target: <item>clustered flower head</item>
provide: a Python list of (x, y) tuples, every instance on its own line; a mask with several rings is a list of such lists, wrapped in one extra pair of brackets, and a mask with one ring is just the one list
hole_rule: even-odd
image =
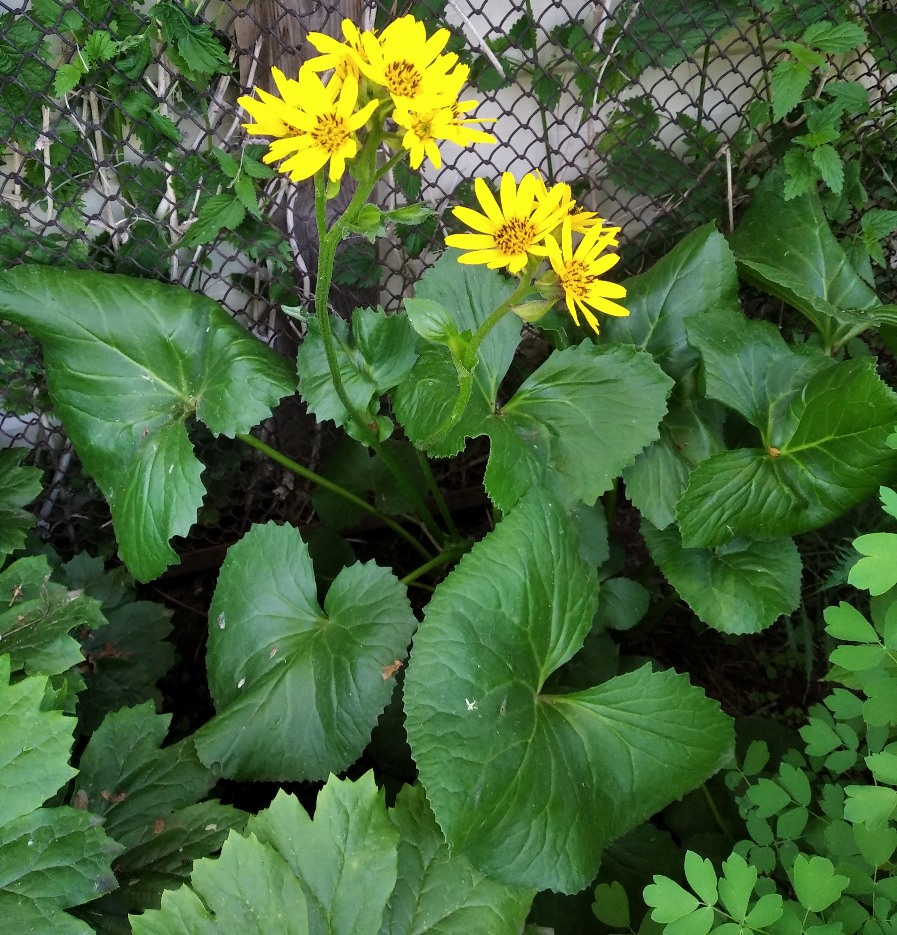
[(615, 301), (626, 296), (625, 286), (600, 278), (619, 261), (619, 255), (605, 252), (618, 244), (619, 227), (605, 226), (605, 221), (592, 212), (582, 210), (573, 197), (570, 187), (565, 182), (547, 186), (539, 174), (526, 174), (518, 185), (511, 173), (505, 172), (501, 180), (498, 201), (483, 179), (475, 179), (474, 188), (483, 213), (459, 205), (452, 210), (456, 218), (475, 232), (449, 235), (446, 244), (467, 251), (457, 258), (462, 264), (484, 264), (493, 269), (505, 268), (513, 275), (528, 269), (532, 275), (547, 258), (549, 269), (535, 284), (546, 298), (564, 298), (569, 312), (577, 326), (580, 312), (597, 334), (600, 326), (595, 311), (622, 318), (630, 313)]
[(337, 183), (369, 134), (376, 133), (376, 140), (409, 152), (411, 168), (418, 168), (427, 157), (437, 169), (441, 167), (439, 143), (447, 141), (464, 147), (476, 142), (495, 143), (495, 137), (475, 126), (485, 120), (467, 116), (477, 105), (477, 101), (459, 99), (470, 72), (454, 53), (443, 52), (451, 34), (444, 28), (427, 37), (425, 25), (409, 14), (391, 22), (380, 32), (359, 30), (349, 19), (342, 22), (344, 42), (317, 32), (307, 38), (320, 54), (305, 63), (294, 80), (275, 68), (273, 74), (279, 97), (257, 88), (258, 97), (244, 96), (237, 101), (255, 122), (243, 125), (249, 133), (273, 139), (264, 158), (265, 163), (279, 162), (278, 170), (288, 174), (293, 182), (307, 179), (329, 164), (329, 179)]

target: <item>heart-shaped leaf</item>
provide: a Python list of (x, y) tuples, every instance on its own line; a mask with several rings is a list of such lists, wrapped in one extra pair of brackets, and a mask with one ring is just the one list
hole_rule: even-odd
[[(337, 316), (330, 316), (342, 385), (354, 407), (373, 422), (379, 413), (378, 397), (401, 381), (411, 369), (416, 359), (416, 339), (407, 319), (402, 316), (388, 316), (381, 310), (376, 311), (369, 308), (356, 308), (353, 313), (350, 332), (349, 323)], [(334, 391), (323, 340), (316, 316), (310, 316), (307, 322), (308, 330), (300, 348), (297, 361), (301, 393), (310, 410), (321, 420), (332, 419), (352, 434), (357, 431), (355, 423)]]
[(403, 588), (391, 572), (370, 562), (343, 569), (334, 580), (321, 609), (317, 601), (317, 587), (307, 546), (294, 528), (270, 523), (255, 527), (227, 553), (211, 605), (207, 659), (210, 689), (218, 714), (196, 733), (197, 752), (207, 766), (219, 764), (225, 776), (242, 779), (319, 779), (343, 770), (360, 755), (379, 716), (391, 697), (394, 683), (385, 673), (396, 660), (404, 660), (416, 622)]
[(296, 387), (290, 364), (242, 330), (214, 301), (180, 288), (124, 276), (43, 266), (21, 266), (0, 274), (0, 313), (42, 341), (50, 397), (84, 465), (109, 501), (123, 561), (136, 578), (145, 581), (157, 576), (178, 557), (168, 544), (171, 536), (187, 534), (205, 493), (200, 478), (202, 466), (194, 455), (184, 422), (193, 414), (216, 435), (235, 436), (269, 416), (274, 405)]
[(684, 549), (675, 525), (661, 531), (643, 522), (642, 531), (652, 557), (665, 576), (701, 620), (715, 629), (732, 634), (758, 633), (784, 614), (790, 614), (799, 604), (802, 563), (793, 539), (781, 538), (763, 541), (740, 538), (712, 550), (698, 548)]
[(590, 504), (612, 486), (614, 480), (658, 434), (658, 424), (666, 412), (666, 399), (673, 383), (646, 353), (624, 346), (597, 347), (587, 340), (578, 346), (555, 352), (523, 383), (508, 403), (484, 419), (483, 429), (493, 442), (485, 479), (487, 493), (500, 510), (509, 510), (531, 487), (546, 483), (565, 498)]
[(549, 676), (578, 652), (593, 621), (597, 595), (595, 574), (583, 560), (569, 518), (556, 499), (536, 489), (466, 556), (435, 592), (416, 637), (405, 683), (406, 727), (421, 780), (438, 821), (450, 845), (488, 875), (511, 884), (576, 892), (593, 878), (603, 846), (703, 780), (722, 764), (732, 744), (732, 725), (715, 704), (673, 672), (651, 672), (648, 666), (584, 691), (555, 695), (542, 693)]
[[(452, 435), (454, 448), (466, 436), (488, 435), (492, 446), (485, 479), (486, 490), (498, 509), (508, 511), (527, 490), (546, 483), (564, 500), (591, 503), (612, 485), (613, 481), (658, 434), (657, 426), (666, 411), (666, 398), (673, 383), (647, 353), (622, 345), (598, 347), (587, 340), (580, 345), (554, 352), (520, 387), (505, 406), (497, 407), (494, 393), (487, 397), (485, 388), (478, 383), (464, 418)], [(422, 384), (396, 402), (397, 413), (412, 441), (419, 442), (428, 435), (434, 422), (425, 417), (427, 406), (414, 404), (430, 390)], [(447, 365), (436, 379), (430, 370), (430, 385), (434, 388), (449, 375)], [(433, 355), (425, 351), (420, 361), (430, 361)], [(442, 413), (450, 408), (448, 399)]]
[(646, 448), (623, 473), (627, 497), (646, 519), (659, 529), (665, 528), (675, 521), (675, 506), (685, 489), (691, 472), (697, 464), (724, 449), (722, 427), (725, 411), (718, 403), (707, 399), (690, 400), (681, 398), (677, 385), (667, 414), (660, 425), (660, 437)]

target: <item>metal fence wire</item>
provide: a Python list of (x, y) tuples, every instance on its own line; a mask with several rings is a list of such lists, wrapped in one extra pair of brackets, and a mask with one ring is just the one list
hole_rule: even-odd
[[(311, 30), (339, 36), (343, 17), (375, 30), (405, 12), (453, 32), (449, 47), (471, 66), (471, 95), (482, 102), (476, 116), (492, 117), (498, 144), (465, 151), (446, 145), (440, 170), (397, 168), (379, 195), (389, 206), (424, 199), (437, 211), (431, 219), (376, 245), (363, 239), (345, 244), (336, 269), (334, 307), (341, 312), (372, 302), (393, 309), (434, 257), (452, 221), (450, 206), (472, 200), (472, 178), (539, 170), (548, 181), (569, 181), (581, 203), (623, 228), (623, 266), (630, 274), (644, 269), (696, 225), (712, 220), (728, 231), (759, 175), (787, 151), (796, 185), (822, 189), (829, 216), (883, 295), (893, 297), (897, 277), (893, 233), (897, 217), (897, 16), (890, 4), (817, 0), (523, 0), (423, 0), (417, 3), (366, 3), (362, 0), (211, 0), (207, 2), (107, 0), (2, 0), (0, 20), (0, 132), (4, 153), (0, 187), (0, 254), (7, 265), (29, 261), (118, 272), (175, 283), (211, 296), (263, 340), (288, 352), (298, 338), (278, 308), (311, 303), (316, 258), (312, 187), (260, 169), (258, 140), (246, 136), (236, 98), (256, 86), (270, 90), (272, 65), (293, 76), (312, 48), (305, 40)], [(39, 348), (26, 336), (0, 323), (0, 446), (27, 446), (51, 479), (39, 509), (44, 531), (80, 545), (101, 544), (106, 516), (101, 499), (79, 470), (42, 387)], [(241, 458), (224, 445), (210, 461), (207, 530), (235, 537), (248, 514), (276, 514), (290, 498), (285, 491), (270, 496), (250, 479), (236, 492), (224, 469)], [(318, 458), (319, 434), (292, 431), (292, 453), (308, 460)], [(289, 436), (292, 416), (274, 427)]]

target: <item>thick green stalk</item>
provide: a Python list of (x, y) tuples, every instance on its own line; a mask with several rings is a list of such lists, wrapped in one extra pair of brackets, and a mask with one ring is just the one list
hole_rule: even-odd
[(462, 556), (471, 548), (472, 542), (467, 539), (445, 550), (401, 579), (401, 583), (406, 585), (410, 584), (429, 572)]
[(459, 377), (459, 393), (450, 414), (422, 444), (425, 451), (446, 435), (460, 420), (467, 407), (473, 387), (474, 371), (476, 366), (475, 353), (487, 336), (515, 304), (519, 303), (531, 289), (532, 273), (525, 275), (513, 293), (493, 311), (479, 327), (464, 350), (465, 356), (474, 359), (474, 366), (468, 370), (452, 355)]
[(337, 484), (303, 466), (255, 437), (247, 434), (238, 433), (236, 437), (248, 445), (263, 453), (274, 461), (292, 472), (337, 495), (373, 516), (386, 526), (391, 529), (417, 551), (421, 556), (429, 561), (431, 556), (427, 549), (420, 543), (405, 529), (389, 517), (364, 500)]
[(462, 537), (455, 524), (451, 513), (433, 474), (429, 461), (423, 451), (415, 448), (415, 452), (422, 472), (426, 480), (432, 496), (451, 536), (458, 540)]
[(372, 170), (364, 181), (360, 181), (347, 209), (330, 229), (326, 230), (324, 178), (320, 171), (315, 177), (316, 218), (319, 232), (319, 251), (315, 292), (315, 312), (333, 385), (338, 397), (357, 428), (360, 439), (377, 453), (411, 499), (421, 521), (437, 543), (443, 540), (444, 534), (431, 515), (423, 498), (398, 463), (380, 443), (376, 426), (372, 427), (354, 405), (348, 396), (340, 374), (335, 342), (329, 315), (328, 304), (336, 253), (347, 224), (351, 223), (356, 213), (366, 203), (377, 180), (377, 174)]

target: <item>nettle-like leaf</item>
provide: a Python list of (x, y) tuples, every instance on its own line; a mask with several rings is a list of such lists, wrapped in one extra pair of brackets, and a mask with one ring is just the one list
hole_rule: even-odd
[[(405, 316), (388, 316), (384, 311), (357, 307), (352, 315), (351, 330), (348, 322), (338, 316), (330, 315), (336, 349), (336, 356), (343, 386), (354, 407), (373, 422), (382, 422), (380, 434), (385, 437), (391, 432), (391, 421), (379, 415), (378, 398), (404, 379), (417, 359), (415, 334)], [(307, 320), (308, 330), (299, 351), (297, 362), (301, 393), (310, 410), (321, 420), (331, 419), (354, 435), (357, 431), (354, 421), (334, 391), (322, 336), (316, 318), (310, 315)]]
[(71, 590), (50, 580), (51, 570), (45, 556), (30, 556), (14, 562), (0, 574), (0, 645), (11, 658), (13, 670), (23, 670), (30, 674), (58, 675), (83, 662), (80, 644), (70, 633), (79, 628), (91, 630), (106, 624), (100, 603), (76, 590)]
[(168, 539), (188, 532), (205, 492), (200, 477), (202, 466), (195, 456), (184, 422), (193, 414), (217, 436), (245, 432), (270, 414), (273, 406), (296, 387), (289, 364), (243, 330), (212, 300), (173, 286), (122, 276), (44, 266), (21, 266), (0, 274), (0, 314), (42, 341), (50, 397), (82, 461), (109, 501), (122, 559), (138, 580), (154, 579), (177, 558)]
[(867, 327), (895, 319), (893, 307), (883, 306), (878, 297), (858, 273), (829, 227), (819, 196), (815, 190), (787, 200), (777, 191), (777, 176), (768, 176), (754, 193), (748, 208), (730, 240), (741, 276), (757, 287), (778, 297), (804, 314), (830, 343), (838, 343), (844, 335), (857, 333)]
[(301, 884), (308, 903), (310, 935), (339, 935), (377, 935), (384, 910), (397, 878), (398, 854), (398, 832), (387, 816), (382, 791), (377, 788), (372, 773), (367, 773), (355, 782), (330, 779), (318, 795), (313, 821), (293, 797), (281, 791), (270, 807), (249, 821), (246, 830), (284, 859)]
[(162, 748), (172, 716), (156, 714), (152, 701), (140, 705), (108, 714), (89, 740), (79, 763), (79, 774), (74, 784), (72, 802), (102, 819), (105, 832), (126, 848), (115, 863), (122, 889), (97, 903), (96, 912), (122, 917), (147, 907), (158, 906), (162, 891), (180, 885), (188, 878), (193, 860), (218, 850), (231, 827), (242, 827), (247, 816), (236, 809), (212, 801), (200, 802), (218, 778), (200, 763), (190, 738)]
[(437, 824), (422, 788), (406, 786), (401, 791), (388, 815), (399, 832), (397, 883), (388, 903), (379, 935), (467, 935), (481, 932), (493, 935), (516, 935), (520, 932), (534, 895), (532, 891), (508, 887), (480, 873), (462, 854), (452, 854)]
[(136, 600), (135, 582), (125, 568), (120, 566), (106, 571), (103, 559), (80, 553), (54, 572), (54, 576), (75, 591), (82, 592), (100, 602), (104, 620), (101, 625), (82, 628), (79, 634), (82, 654), (87, 665), (81, 666), (85, 687), (78, 697), (78, 723), (80, 733), (91, 734), (109, 712), (157, 698), (156, 683), (167, 673), (174, 661), (174, 648), (168, 638), (172, 629), (170, 610), (159, 603)]
[(897, 417), (897, 397), (876, 375), (874, 364), (867, 359), (836, 362), (818, 354), (793, 351), (767, 325), (730, 313), (716, 311), (690, 323), (689, 338), (703, 354), (708, 394), (735, 409), (757, 428), (764, 447), (736, 449), (711, 456), (696, 467), (676, 508), (685, 547), (722, 545), (739, 536), (768, 537), (789, 536), (825, 525), (876, 491), (897, 467), (897, 457), (885, 442)]
[(674, 525), (660, 531), (643, 521), (642, 532), (652, 557), (667, 579), (703, 622), (722, 632), (733, 634), (758, 633), (783, 615), (789, 614), (799, 605), (802, 564), (795, 542), (785, 537), (765, 541), (739, 538), (714, 549), (684, 548), (678, 529)]
[(598, 598), (595, 574), (581, 557), (571, 522), (557, 501), (539, 489), (526, 497), (485, 539), (478, 543), (436, 590), (415, 640), (404, 688), (407, 731), (422, 785), (453, 853), (465, 854), (479, 870), (508, 884), (575, 892), (593, 878), (603, 846), (693, 787), (722, 765), (732, 743), (732, 724), (704, 694), (672, 671), (653, 672), (647, 667), (573, 694), (549, 694), (542, 689), (549, 677), (578, 652), (591, 626)]
[(416, 622), (403, 587), (391, 572), (371, 562), (344, 568), (335, 578), (321, 609), (317, 601), (317, 587), (307, 547), (296, 529), (271, 523), (255, 527), (227, 553), (211, 606), (207, 658), (210, 689), (218, 714), (197, 732), (197, 748), (204, 763), (220, 767), (224, 776), (246, 779), (320, 779), (346, 768), (360, 755), (394, 688), (388, 668), (405, 657)]
[(25, 467), (19, 464), (27, 452), (21, 449), (9, 449), (0, 451), (0, 558), (11, 553), (24, 546), (26, 532), (35, 525), (35, 516), (22, 508), (36, 498), (41, 492), (41, 471), (33, 467)]
[(10, 931), (59, 932), (63, 935), (90, 935), (91, 928), (67, 915), (64, 910), (93, 900), (117, 886), (110, 862), (121, 848), (108, 838), (93, 817), (86, 813), (69, 807), (40, 808), (76, 772), (68, 765), (75, 721), (56, 710), (41, 710), (47, 690), (47, 677), (31, 675), (10, 685), (10, 657), (0, 655), (0, 719), (4, 725), (0, 741), (0, 916)]
[(190, 886), (164, 893), (160, 909), (153, 909), (130, 918), (133, 935), (270, 935), (275, 932), (285, 935), (310, 935), (305, 895), (300, 884), (283, 858), (255, 838), (232, 834), (226, 840), (217, 859), (201, 859), (194, 864)]
[(447, 935), (483, 931), (495, 935), (515, 935), (520, 931), (533, 894), (511, 889), (482, 876), (464, 858), (449, 853), (420, 788), (404, 788), (393, 807), (389, 812), (370, 772), (354, 782), (331, 777), (319, 794), (312, 820), (293, 796), (280, 791), (269, 808), (248, 820), (244, 836), (232, 831), (218, 861), (202, 860), (195, 865), (191, 886), (163, 896), (161, 909), (132, 918), (134, 935), (230, 935), (282, 933), (320, 935)]
[[(562, 351), (555, 351), (520, 387), (506, 404), (497, 406), (494, 380), (488, 397), (482, 383), (477, 383), (464, 418), (456, 430), (462, 436), (488, 435), (492, 445), (485, 478), (486, 491), (499, 510), (508, 511), (531, 487), (547, 485), (565, 501), (593, 503), (645, 446), (658, 437), (658, 424), (666, 410), (666, 398), (673, 383), (646, 353), (627, 346), (598, 347), (588, 341)], [(454, 396), (446, 366), (439, 377), (409, 388), (396, 398), (396, 411), (410, 438), (420, 444), (450, 409)], [(428, 349), (421, 354), (421, 361), (435, 360), (435, 351)]]

